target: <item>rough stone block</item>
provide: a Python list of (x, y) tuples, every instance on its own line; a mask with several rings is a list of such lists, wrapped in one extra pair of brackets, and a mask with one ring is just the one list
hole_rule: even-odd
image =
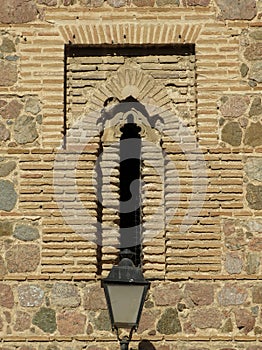
[(252, 290), (252, 299), (253, 303), (258, 304), (262, 304), (262, 285), (256, 285), (258, 286), (254, 286)]
[(139, 325), (138, 332), (141, 333), (145, 332), (145, 331), (149, 332), (151, 331), (155, 331), (156, 323), (156, 321), (158, 317), (160, 312), (159, 310), (149, 309), (144, 309), (142, 313), (141, 319)]
[(166, 309), (165, 309), (159, 320), (157, 324), (157, 331), (162, 334), (174, 334), (178, 333), (182, 331), (181, 324), (179, 319), (177, 310), (174, 308), (168, 308)]
[(39, 286), (35, 285), (31, 284), (33, 285), (22, 285), (18, 287), (18, 295), (19, 301), (21, 306), (26, 307), (35, 307), (40, 306), (43, 302), (44, 296), (44, 292)]
[(14, 99), (15, 100), (12, 100), (6, 105), (2, 108), (0, 110), (0, 114), (3, 118), (8, 119), (14, 119), (18, 117), (23, 106), (21, 103)]
[(34, 141), (38, 138), (38, 133), (36, 127), (36, 123), (34, 118), (30, 116), (24, 115), (22, 115), (16, 119), (14, 126), (14, 130), (15, 134), (14, 136), (16, 141), (20, 144), (25, 144), (30, 143)]
[(25, 224), (19, 224), (15, 226), (14, 234), (13, 234), (15, 238), (16, 238), (23, 241), (33, 241), (39, 238), (39, 232), (37, 228), (31, 225)]
[(57, 315), (57, 327), (60, 334), (65, 335), (70, 335), (70, 336), (78, 334), (83, 334), (85, 329), (86, 317), (86, 316), (80, 313), (72, 311), (65, 311), (62, 313)]
[[(262, 61), (260, 61), (253, 63), (251, 66), (249, 77), (251, 79), (259, 83), (262, 83)], [(262, 56), (262, 51), (261, 54)]]
[(96, 311), (97, 310), (106, 309), (107, 307), (103, 290), (102, 289), (100, 286), (101, 285), (94, 285), (89, 286), (85, 289), (84, 300), (84, 308), (87, 310), (92, 310)]
[(1, 4), (0, 21), (0, 22), (8, 24), (17, 23), (26, 23), (35, 20), (37, 16), (37, 8), (34, 1), (32, 0), (2, 0)]
[(3, 60), (0, 60), (0, 86), (10, 86), (14, 85), (17, 81), (18, 76), (17, 75), (17, 68), (16, 64), (8, 62), (4, 62)]
[(262, 43), (258, 42), (259, 43), (254, 43), (249, 45), (245, 50), (244, 52), (244, 56), (248, 61), (261, 60), (262, 54)]
[(201, 308), (203, 309), (195, 310), (191, 315), (191, 320), (193, 325), (197, 328), (203, 329), (212, 328), (216, 329), (220, 328), (222, 321), (222, 315), (220, 311), (216, 308)]
[(240, 146), (242, 139), (242, 130), (238, 122), (230, 122), (226, 123), (222, 130), (221, 135), (221, 140), (235, 147)]
[(223, 96), (221, 100), (222, 104), (220, 108), (220, 110), (223, 116), (227, 117), (231, 117), (233, 118), (238, 117), (244, 114), (248, 107), (249, 103), (249, 97), (245, 96)]
[(246, 270), (247, 274), (254, 274), (258, 273), (258, 269), (260, 265), (260, 258), (258, 254), (253, 253), (249, 253), (247, 257)]
[(235, 305), (239, 305), (243, 304), (246, 300), (248, 296), (246, 289), (241, 288), (241, 287), (234, 284), (225, 284), (218, 294), (218, 300), (220, 304), (220, 305), (224, 306)]
[(247, 176), (248, 176), (250, 180), (255, 180), (261, 182), (262, 182), (262, 158), (258, 158), (252, 157), (253, 158), (249, 158), (246, 163), (244, 168)]
[(262, 186), (260, 185), (257, 186), (252, 184), (253, 183), (249, 183), (247, 186), (247, 191), (246, 198), (248, 202), (250, 208), (257, 210), (261, 210), (262, 208)]
[(161, 306), (176, 305), (182, 298), (181, 290), (179, 289), (179, 285), (175, 283), (165, 283), (158, 286), (152, 287), (153, 289), (152, 291), (154, 300), (156, 305)]
[(10, 132), (4, 124), (0, 122), (0, 142), (2, 141), (6, 141), (10, 139)]
[(52, 289), (51, 300), (52, 304), (58, 306), (71, 307), (75, 307), (79, 306), (81, 300), (77, 289), (75, 285), (68, 283), (56, 282), (58, 283), (55, 283)]
[(261, 252), (262, 250), (262, 238), (260, 237), (253, 237), (255, 238), (251, 239), (248, 245), (248, 248), (252, 251), (257, 252)]
[(262, 126), (260, 122), (252, 122), (248, 128), (247, 128), (244, 139), (244, 144), (255, 147), (257, 146), (261, 146), (262, 144)]
[(16, 167), (16, 163), (15, 161), (11, 161), (3, 162), (0, 161), (0, 177), (4, 177), (9, 175)]
[(29, 314), (23, 311), (18, 311), (16, 315), (16, 322), (15, 320), (14, 330), (18, 332), (23, 332), (29, 329), (31, 325), (31, 318)]
[(2, 307), (9, 308), (9, 309), (13, 308), (14, 304), (14, 296), (11, 288), (9, 285), (2, 283), (0, 283), (0, 304)]
[(15, 273), (30, 272), (35, 271), (38, 266), (40, 262), (40, 254), (39, 247), (34, 244), (20, 244), (12, 247), (6, 252), (6, 257), (7, 268), (10, 273)]
[(39, 113), (41, 109), (39, 101), (39, 99), (34, 97), (35, 98), (29, 98), (26, 102), (25, 107), (25, 111), (31, 113), (35, 115)]
[(252, 31), (249, 35), (250, 37), (256, 40), (262, 40), (262, 30), (260, 29)]
[(56, 329), (57, 328), (56, 321), (56, 315), (55, 310), (49, 308), (43, 307), (39, 310), (37, 311), (33, 318), (32, 323), (38, 327), (44, 332), (49, 333), (53, 333)]
[(93, 319), (94, 325), (97, 330), (106, 331), (112, 330), (111, 329), (111, 323), (109, 317), (108, 310), (101, 310), (97, 316)]
[(3, 37), (1, 46), (0, 47), (0, 51), (6, 53), (11, 53), (16, 51), (15, 45), (14, 45), (13, 41), (6, 37)]
[(12, 235), (13, 229), (13, 223), (11, 221), (7, 220), (4, 220), (0, 221), (0, 237), (7, 236), (8, 236)]
[(14, 184), (11, 181), (7, 180), (0, 180), (0, 210), (8, 211), (9, 212), (14, 209), (15, 206), (17, 201), (17, 194), (14, 188)]
[(226, 271), (230, 274), (238, 274), (242, 271), (243, 263), (242, 259), (235, 253), (227, 253), (225, 259), (225, 267)]
[(195, 305), (201, 306), (205, 305), (209, 305), (213, 303), (214, 299), (214, 290), (212, 285), (200, 283), (193, 283), (191, 284), (187, 284), (185, 288), (185, 293), (190, 299), (193, 303)]
[(256, 15), (257, 11), (256, 5), (256, 1), (254, 0), (216, 0), (216, 1), (218, 5), (221, 10), (221, 14), (223, 19), (232, 20), (249, 20), (253, 19)]
[(250, 311), (245, 309), (237, 309), (235, 312), (236, 324), (239, 329), (241, 329), (244, 334), (248, 334), (249, 332), (253, 330), (255, 323), (255, 317), (253, 316), (252, 315)]

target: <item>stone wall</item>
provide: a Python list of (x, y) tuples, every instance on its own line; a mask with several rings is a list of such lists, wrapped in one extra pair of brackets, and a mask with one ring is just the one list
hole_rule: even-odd
[[(262, 60), (261, 0), (2, 0), (0, 7), (0, 262), (0, 326), (1, 350), (52, 350), (73, 349), (106, 350), (119, 348), (115, 335), (111, 332), (100, 280), (117, 261), (118, 215), (115, 209), (118, 202), (119, 125), (126, 121), (121, 117), (110, 119), (110, 109), (130, 96), (147, 108), (147, 118), (137, 114), (136, 121), (141, 127), (144, 189), (143, 194), (143, 256), (142, 265), (145, 276), (152, 282), (138, 331), (133, 337), (132, 349), (185, 350), (227, 350), (232, 349), (261, 350), (262, 330), (261, 234), (262, 230), (262, 104), (261, 100)], [(146, 54), (103, 54), (102, 47), (119, 45), (123, 48), (143, 46)], [(93, 44), (97, 54), (69, 55), (70, 48), (85, 50)], [(171, 53), (149, 53), (148, 46), (169, 47)], [(103, 195), (101, 213), (98, 204), (99, 187)], [(110, 168), (110, 181), (106, 178)]]

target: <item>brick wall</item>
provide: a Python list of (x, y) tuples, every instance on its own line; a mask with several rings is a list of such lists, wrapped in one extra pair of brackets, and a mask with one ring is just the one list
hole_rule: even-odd
[[(120, 127), (126, 122), (123, 113), (112, 117), (110, 111), (130, 96), (147, 109), (146, 116), (134, 111), (134, 119), (141, 129), (143, 240), (142, 266), (145, 275), (152, 283), (138, 331), (133, 337), (132, 349), (184, 350), (201, 349), (236, 349), (261, 350), (262, 330), (261, 308), (262, 297), (261, 266), (262, 196), (261, 153), (262, 149), (261, 56), (262, 31), (261, 27), (262, 5), (261, 0), (106, 0), (37, 0), (3, 0), (0, 6), (0, 248), (0, 326), (1, 348), (6, 350), (119, 349), (115, 336), (111, 331), (100, 282), (118, 258), (119, 231), (117, 206), (119, 201), (119, 149)], [(148, 49), (153, 45), (158, 48), (156, 53)], [(98, 197), (104, 208), (99, 212)], [(136, 47), (137, 53), (124, 52)], [(119, 44), (122, 49), (112, 54)], [(106, 46), (111, 54), (104, 54)]]

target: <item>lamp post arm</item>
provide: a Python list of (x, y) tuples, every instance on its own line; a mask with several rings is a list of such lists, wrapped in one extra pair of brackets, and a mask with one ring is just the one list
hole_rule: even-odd
[(123, 350), (128, 350), (129, 346), (130, 339), (128, 337), (124, 337), (121, 341), (120, 339), (120, 349)]
[(118, 328), (116, 328), (117, 336), (118, 339), (120, 343), (120, 350), (128, 350), (129, 348), (129, 344), (132, 338), (133, 331), (135, 330), (135, 327), (132, 327), (130, 330), (129, 336), (125, 336), (121, 339), (120, 340)]

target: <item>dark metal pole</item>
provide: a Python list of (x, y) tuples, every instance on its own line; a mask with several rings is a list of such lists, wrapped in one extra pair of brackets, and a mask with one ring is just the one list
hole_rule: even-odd
[(121, 341), (120, 339), (120, 349), (123, 350), (128, 350), (130, 340), (129, 338), (125, 336)]

